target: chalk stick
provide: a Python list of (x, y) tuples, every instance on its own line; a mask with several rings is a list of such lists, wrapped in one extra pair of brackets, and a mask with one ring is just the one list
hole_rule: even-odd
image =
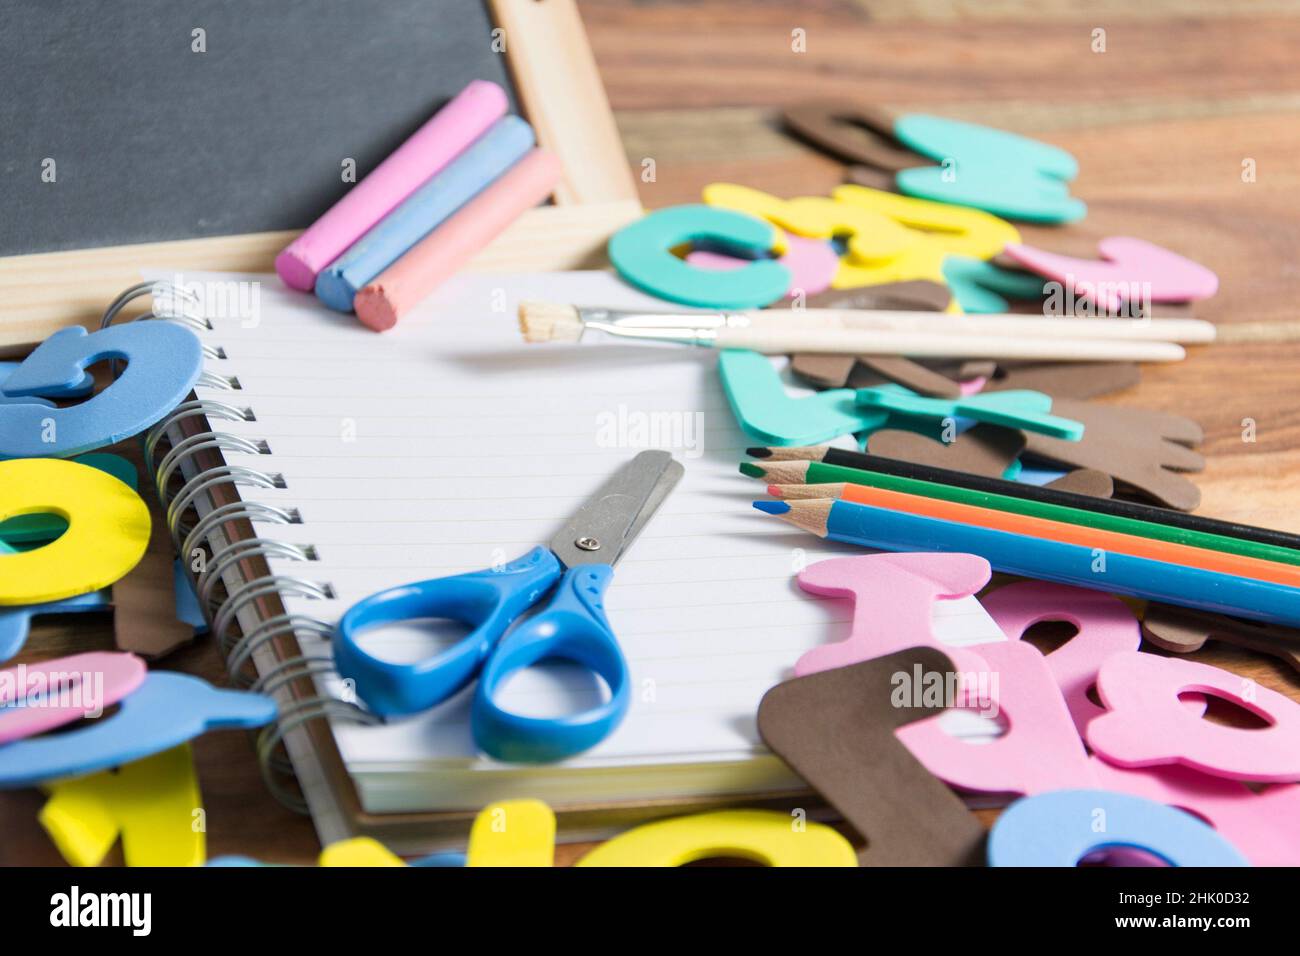
[(440, 171), (507, 111), (508, 100), (500, 85), (475, 79), (458, 94), (359, 183), (277, 256), (275, 267), (282, 280), (292, 288), (312, 291), (318, 273), (434, 174)]
[(534, 132), (528, 123), (516, 116), (505, 116), (498, 120), (477, 140), (443, 169), (427, 181), (317, 276), (315, 287), (316, 295), (328, 306), (341, 312), (351, 312), (356, 293), (431, 231), (520, 160), (535, 143)]
[(557, 157), (542, 148), (532, 150), (507, 173), (465, 205), (360, 291), (354, 301), (355, 310), (362, 322), (378, 331), (392, 328), (398, 319), (461, 267), (524, 212), (543, 201), (553, 190), (560, 178), (562, 167)]

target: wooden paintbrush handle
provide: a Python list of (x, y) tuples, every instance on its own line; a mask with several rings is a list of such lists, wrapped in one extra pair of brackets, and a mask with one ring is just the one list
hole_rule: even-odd
[(756, 312), (749, 314), (756, 325), (766, 326), (777, 323), (810, 327), (847, 328), (922, 332), (936, 334), (1053, 338), (1204, 343), (1214, 341), (1217, 328), (1210, 322), (1194, 319), (1127, 319), (1043, 316), (1004, 314), (954, 316), (940, 313), (884, 310), (811, 309), (802, 311)]
[(864, 355), (901, 355), (917, 357), (1027, 359), (1071, 361), (1140, 361), (1163, 362), (1178, 361), (1185, 357), (1185, 350), (1175, 343), (1162, 341), (1118, 341), (1101, 339), (1009, 337), (929, 332), (821, 327), (801, 328), (796, 327), (728, 328), (718, 330), (714, 347), (749, 349), (768, 354), (821, 353)]

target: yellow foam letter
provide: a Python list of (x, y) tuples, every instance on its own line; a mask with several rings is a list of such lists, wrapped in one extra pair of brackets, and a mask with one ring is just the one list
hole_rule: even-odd
[(149, 539), (150, 517), (144, 501), (127, 484), (96, 468), (59, 459), (17, 459), (0, 462), (0, 521), (23, 514), (54, 513), (69, 522), (66, 531), (55, 541), (29, 551), (0, 555), (0, 605), (18, 605), (50, 602), (104, 588), (127, 574), (143, 556)]
[(797, 827), (789, 815), (773, 811), (739, 810), (706, 813), (654, 822), (626, 832), (595, 848), (578, 862), (578, 866), (679, 866), (698, 860), (722, 857), (743, 858), (771, 866), (857, 866), (856, 855), (848, 840), (830, 827), (810, 821)]
[(376, 840), (366, 837), (358, 837), (333, 843), (323, 849), (318, 857), (318, 864), (323, 867), (404, 867), (408, 865)]
[(39, 820), (65, 859), (74, 866), (97, 866), (121, 835), (125, 860), (128, 866), (198, 866), (205, 861), (205, 827), (196, 825), (195, 810), (202, 810), (201, 797), (188, 743), (116, 769), (44, 785), (50, 796), (39, 814)]
[(548, 805), (538, 800), (526, 799), (501, 802), (489, 805), (477, 816), (471, 830), (467, 855), (467, 865), (473, 867), (553, 867), (556, 824), (555, 817)]

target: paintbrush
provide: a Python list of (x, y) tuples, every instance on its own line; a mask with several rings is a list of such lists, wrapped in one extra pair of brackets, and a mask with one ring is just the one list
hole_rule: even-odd
[(802, 310), (794, 312), (660, 312), (579, 307), (555, 303), (524, 302), (519, 307), (519, 324), (526, 342), (579, 342), (592, 331), (627, 340), (665, 342), (719, 349), (748, 349), (768, 354), (817, 353), (962, 358), (983, 358), (1093, 361), (1176, 361), (1186, 356), (1183, 348), (1164, 335), (1201, 343), (1213, 339), (1214, 326), (1200, 320), (1044, 318), (1013, 315), (949, 317), (932, 313), (882, 312), (859, 310)]

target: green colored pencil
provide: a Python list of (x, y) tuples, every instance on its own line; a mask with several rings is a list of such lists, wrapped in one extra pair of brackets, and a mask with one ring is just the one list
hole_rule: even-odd
[[(1077, 508), (815, 461), (742, 462), (740, 469), (745, 475), (767, 479), (772, 494), (783, 497), (805, 497), (804, 492), (785, 486), (841, 484), (848, 483), (868, 486), (1053, 520), (1293, 565), (1300, 565), (1300, 551), (1279, 546)], [(838, 497), (821, 488), (812, 497)]]

